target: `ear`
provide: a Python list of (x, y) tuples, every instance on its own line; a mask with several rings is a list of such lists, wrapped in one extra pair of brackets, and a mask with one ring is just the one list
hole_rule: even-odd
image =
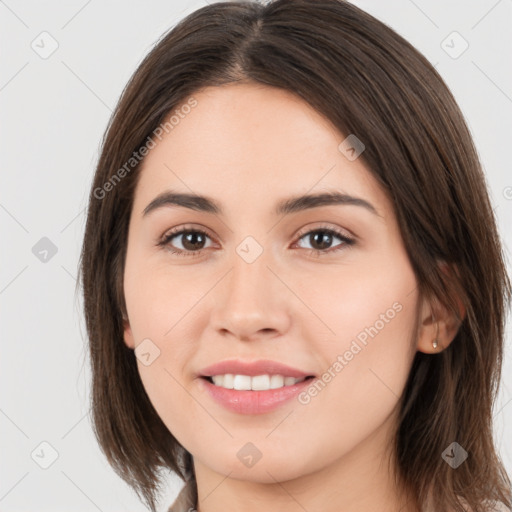
[(129, 321), (126, 317), (123, 316), (123, 320), (124, 340), (125, 344), (131, 349), (135, 349), (135, 344), (134, 339)]
[[(429, 354), (439, 353), (448, 347), (452, 342), (460, 328), (461, 322), (465, 315), (465, 308), (459, 297), (456, 297), (456, 302), (458, 306), (458, 313), (460, 318), (437, 300), (429, 300), (423, 297), (420, 309), (419, 330), (417, 344), (418, 351)], [(449, 270), (447, 265), (443, 263), (440, 267), (445, 274), (449, 274)], [(435, 347), (435, 341), (437, 341), (437, 347)]]

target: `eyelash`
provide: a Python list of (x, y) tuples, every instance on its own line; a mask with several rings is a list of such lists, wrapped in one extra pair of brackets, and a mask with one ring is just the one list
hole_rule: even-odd
[[(202, 249), (195, 251), (186, 251), (172, 248), (170, 241), (177, 236), (189, 233), (200, 233), (210, 238), (211, 238), (207, 232), (198, 228), (176, 228), (165, 235), (161, 241), (156, 244), (160, 247), (164, 247), (170, 252), (178, 256), (189, 257), (198, 257), (207, 249)], [(344, 243), (337, 246), (333, 249), (320, 250), (318, 249), (305, 249), (311, 256), (322, 256), (336, 252), (344, 249), (355, 244), (355, 240), (334, 229), (325, 227), (320, 227), (301, 233), (297, 237), (297, 241), (312, 233), (321, 232), (333, 235), (343, 241)]]

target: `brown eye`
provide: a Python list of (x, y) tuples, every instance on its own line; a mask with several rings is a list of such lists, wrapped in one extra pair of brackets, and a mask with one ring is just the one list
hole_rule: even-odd
[[(353, 245), (356, 241), (335, 230), (324, 228), (317, 228), (319, 229), (312, 230), (300, 236), (299, 240), (305, 239), (310, 243), (311, 247), (309, 250), (318, 255), (325, 253), (331, 253), (342, 249), (346, 246)], [(342, 243), (336, 245), (333, 249), (329, 250), (335, 238), (340, 239)]]
[[(171, 252), (176, 254), (187, 255), (187, 253), (197, 253), (195, 254), (189, 254), (194, 256), (206, 248), (205, 243), (210, 237), (205, 231), (197, 229), (180, 229), (172, 232), (165, 236), (161, 242), (158, 245), (168, 248)], [(179, 247), (175, 247), (177, 243)]]

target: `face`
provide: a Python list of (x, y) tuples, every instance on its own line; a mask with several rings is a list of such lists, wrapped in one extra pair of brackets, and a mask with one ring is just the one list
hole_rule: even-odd
[[(416, 319), (417, 284), (401, 238), (391, 202), (359, 157), (338, 147), (346, 138), (310, 106), (289, 92), (253, 84), (233, 84), (221, 87), (209, 87), (193, 95), (197, 104), (150, 150), (143, 163), (130, 221), (124, 281), (128, 320), (125, 324), (124, 342), (136, 351), (139, 374), (153, 406), (169, 430), (194, 457), (195, 466), (238, 479), (266, 482), (290, 480), (334, 465), (373, 442), (372, 450), (383, 448), (393, 429), (394, 408), (403, 390), (416, 349), (413, 333)], [(160, 201), (147, 208), (159, 195), (169, 192), (204, 196), (213, 203)], [(344, 201), (292, 201), (299, 196), (333, 193), (346, 196)], [(229, 367), (204, 371), (219, 361), (250, 363), (265, 360), (274, 365)], [(288, 366), (289, 376), (313, 377), (301, 382), (279, 380), (288, 372), (274, 363)], [(216, 379), (218, 386), (199, 375), (240, 375)]]

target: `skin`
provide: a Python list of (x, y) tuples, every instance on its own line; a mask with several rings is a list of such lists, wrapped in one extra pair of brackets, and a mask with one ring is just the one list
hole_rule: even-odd
[[(418, 296), (417, 285), (389, 199), (360, 158), (350, 161), (337, 147), (346, 137), (305, 102), (289, 92), (249, 83), (206, 88), (193, 95), (199, 104), (149, 152), (144, 161), (130, 219), (124, 285), (128, 316), (125, 322), (124, 341), (132, 350), (148, 337), (161, 353), (148, 367), (138, 360), (140, 377), (152, 403), (168, 429), (193, 456), (198, 486), (200, 512), (225, 511), (225, 505), (250, 512), (314, 510), (346, 512), (417, 510), (414, 504), (394, 487), (387, 465), (396, 421), (396, 408), (416, 351), (434, 353), (449, 345), (456, 333), (454, 321), (443, 308), (434, 310)], [(397, 302), (402, 308), (307, 405), (293, 399), (275, 411), (259, 415), (242, 415), (226, 410), (211, 399), (196, 376), (201, 368), (224, 359), (274, 359), (320, 377), (349, 347), (358, 334), (377, 320)], [(278, 217), (272, 213), (276, 203), (286, 197), (335, 189), (366, 200), (374, 206), (378, 215), (356, 205), (327, 205)], [(221, 203), (223, 215), (168, 205), (143, 216), (142, 211), (158, 194), (168, 189), (205, 195)], [(329, 227), (356, 240), (335, 253), (331, 251), (345, 243), (334, 235), (321, 256), (309, 252), (316, 247), (311, 231)], [(156, 245), (174, 227), (206, 229), (208, 236), (199, 240), (199, 257), (182, 234), (174, 237), (166, 247)], [(252, 236), (264, 251), (250, 264), (235, 251), (246, 236)], [(246, 468), (236, 454), (249, 441), (263, 454), (255, 465)], [(168, 246), (187, 252), (183, 257), (171, 253)], [(417, 338), (413, 333), (417, 317), (419, 329)], [(439, 348), (431, 347), (437, 333)]]

